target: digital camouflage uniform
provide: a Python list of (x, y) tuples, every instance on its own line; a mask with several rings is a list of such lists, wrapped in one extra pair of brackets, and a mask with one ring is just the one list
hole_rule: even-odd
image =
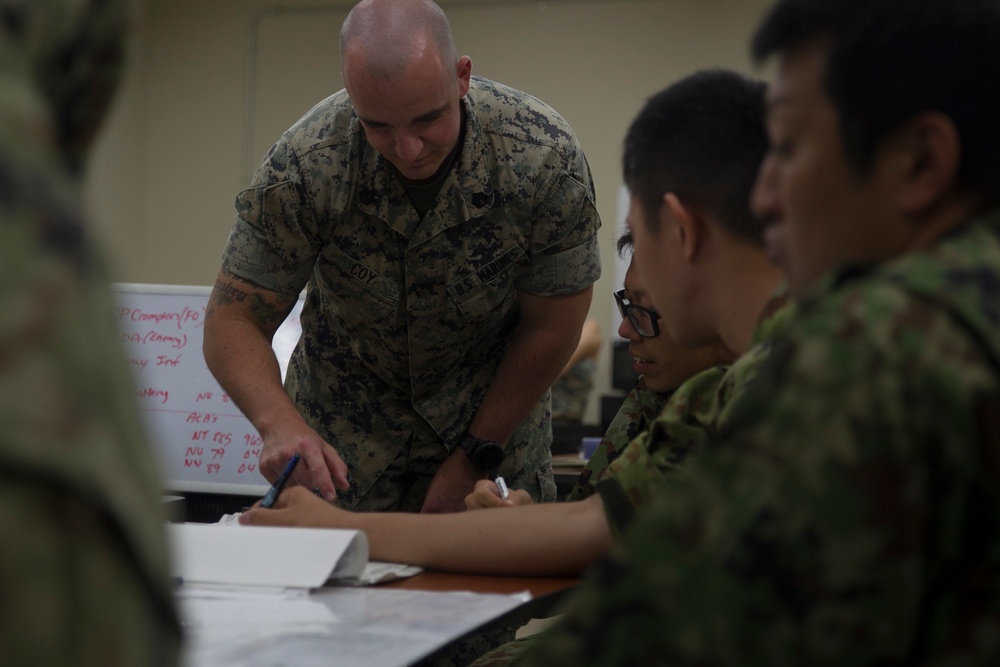
[[(467, 428), (518, 325), (517, 290), (540, 296), (567, 295), (590, 286), (600, 275), (597, 235), (599, 224), (588, 165), (572, 130), (556, 112), (531, 96), (474, 76), (464, 106), (464, 131), (460, 154), (434, 205), (421, 219), (389, 162), (369, 145), (344, 90), (317, 105), (284, 134), (259, 167), (251, 188), (236, 197), (237, 216), (223, 259), (223, 266), (238, 277), (279, 293), (294, 295), (307, 286), (302, 338), (292, 356), (285, 387), (309, 425), (335, 447), (350, 469), (351, 489), (339, 496), (342, 506), (360, 510), (387, 509), (419, 510), (424, 495), (399, 489), (410, 481), (424, 491), (437, 467)], [(536, 501), (556, 498), (549, 456), (549, 394), (544, 395), (507, 444), (508, 458), (499, 472), (514, 486), (527, 490)]]
[(121, 357), (114, 330), (107, 275), (81, 224), (80, 171), (84, 156), (121, 70), (127, 14), (125, 1), (0, 0), (0, 297), (0, 536), (0, 664), (15, 666), (177, 665), (180, 631), (173, 606), (158, 477), (134, 407), (131, 377)]
[(705, 450), (634, 525), (623, 548), (594, 569), (565, 619), (523, 662), (528, 665), (632, 664), (711, 665), (998, 665), (1000, 653), (1000, 211), (943, 238), (936, 246), (866, 270), (845, 271), (831, 277), (817, 294), (803, 299), (754, 388), (742, 397), (719, 444)]
[(553, 422), (559, 421), (578, 422), (582, 420), (593, 385), (596, 364), (594, 359), (580, 359), (561, 377), (554, 382), (551, 391), (551, 412)]

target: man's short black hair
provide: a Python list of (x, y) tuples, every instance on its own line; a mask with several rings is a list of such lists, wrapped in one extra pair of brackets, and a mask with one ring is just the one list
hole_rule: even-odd
[(1000, 0), (779, 0), (764, 18), (753, 39), (752, 52), (758, 62), (771, 54), (787, 52), (815, 39), (829, 40), (829, 56), (823, 86), (839, 116), (845, 150), (858, 173), (866, 176), (880, 141), (925, 110), (944, 112), (956, 126), (961, 140), (960, 186), (987, 199), (989, 203), (1000, 201), (1000, 4)]
[(732, 235), (762, 246), (763, 223), (755, 218), (749, 210), (749, 199), (758, 168), (766, 152), (767, 142), (763, 114), (765, 85), (735, 72), (724, 70), (704, 70), (684, 78), (651, 97), (630, 126), (624, 142), (623, 169), (625, 185), (640, 204), (648, 227), (655, 234), (664, 193), (673, 192), (683, 201), (701, 208)]

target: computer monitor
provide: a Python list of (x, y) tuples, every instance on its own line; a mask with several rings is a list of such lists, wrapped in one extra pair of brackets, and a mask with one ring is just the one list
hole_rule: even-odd
[(632, 366), (632, 356), (628, 350), (629, 341), (625, 340), (614, 340), (612, 343), (612, 374), (611, 383), (613, 388), (625, 391), (630, 391), (635, 385), (638, 379), (639, 374), (635, 372)]

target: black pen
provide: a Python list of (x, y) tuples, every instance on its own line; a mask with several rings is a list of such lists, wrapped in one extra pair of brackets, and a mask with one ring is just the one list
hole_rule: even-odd
[(300, 459), (300, 454), (294, 454), (287, 464), (279, 477), (265, 496), (261, 503), (261, 507), (266, 508), (271, 508), (276, 501), (281, 490)]

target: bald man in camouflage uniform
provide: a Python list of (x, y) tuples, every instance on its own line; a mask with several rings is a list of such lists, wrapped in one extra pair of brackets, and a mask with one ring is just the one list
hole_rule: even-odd
[[(265, 438), (261, 470), (273, 479), (294, 451), (306, 460), (295, 472), (296, 481), (347, 508), (362, 510), (442, 511), (463, 509), (462, 499), (488, 471), (474, 468), (467, 448), (483, 440), (501, 444), (507, 456), (498, 472), (542, 501), (556, 498), (548, 448), (550, 439), (548, 388), (572, 353), (600, 270), (596, 235), (599, 225), (589, 168), (573, 131), (554, 110), (529, 95), (471, 74), (471, 60), (455, 57), (447, 21), (434, 3), (373, 0), (355, 6), (344, 25), (342, 47), (346, 88), (320, 103), (285, 133), (260, 165), (251, 188), (237, 196), (238, 217), (229, 239), (206, 324), (206, 356), (213, 371)], [(281, 392), (267, 340), (304, 287), (303, 336), (292, 356), (286, 386), (291, 401)], [(406, 85), (429, 80), (412, 92)]]
[(177, 665), (180, 632), (172, 601), (160, 499), (160, 483), (135, 411), (131, 381), (117, 345), (103, 262), (86, 233), (81, 217), (80, 174), (85, 156), (121, 71), (127, 13), (126, 2), (34, 0), (29, 3), (0, 1), (0, 118), (0, 350), (0, 607), (0, 665)]
[(764, 163), (754, 197), (756, 210), (780, 224), (772, 238), (799, 304), (752, 391), (733, 407), (732, 429), (698, 458), (631, 532), (624, 548), (594, 571), (567, 618), (523, 664), (822, 665), (1000, 665), (1000, 236), (1000, 137), (996, 130), (1000, 101), (1000, 1), (890, 0), (879, 2), (782, 0), (768, 15), (755, 37), (756, 56), (780, 56), (770, 100), (773, 149)]

